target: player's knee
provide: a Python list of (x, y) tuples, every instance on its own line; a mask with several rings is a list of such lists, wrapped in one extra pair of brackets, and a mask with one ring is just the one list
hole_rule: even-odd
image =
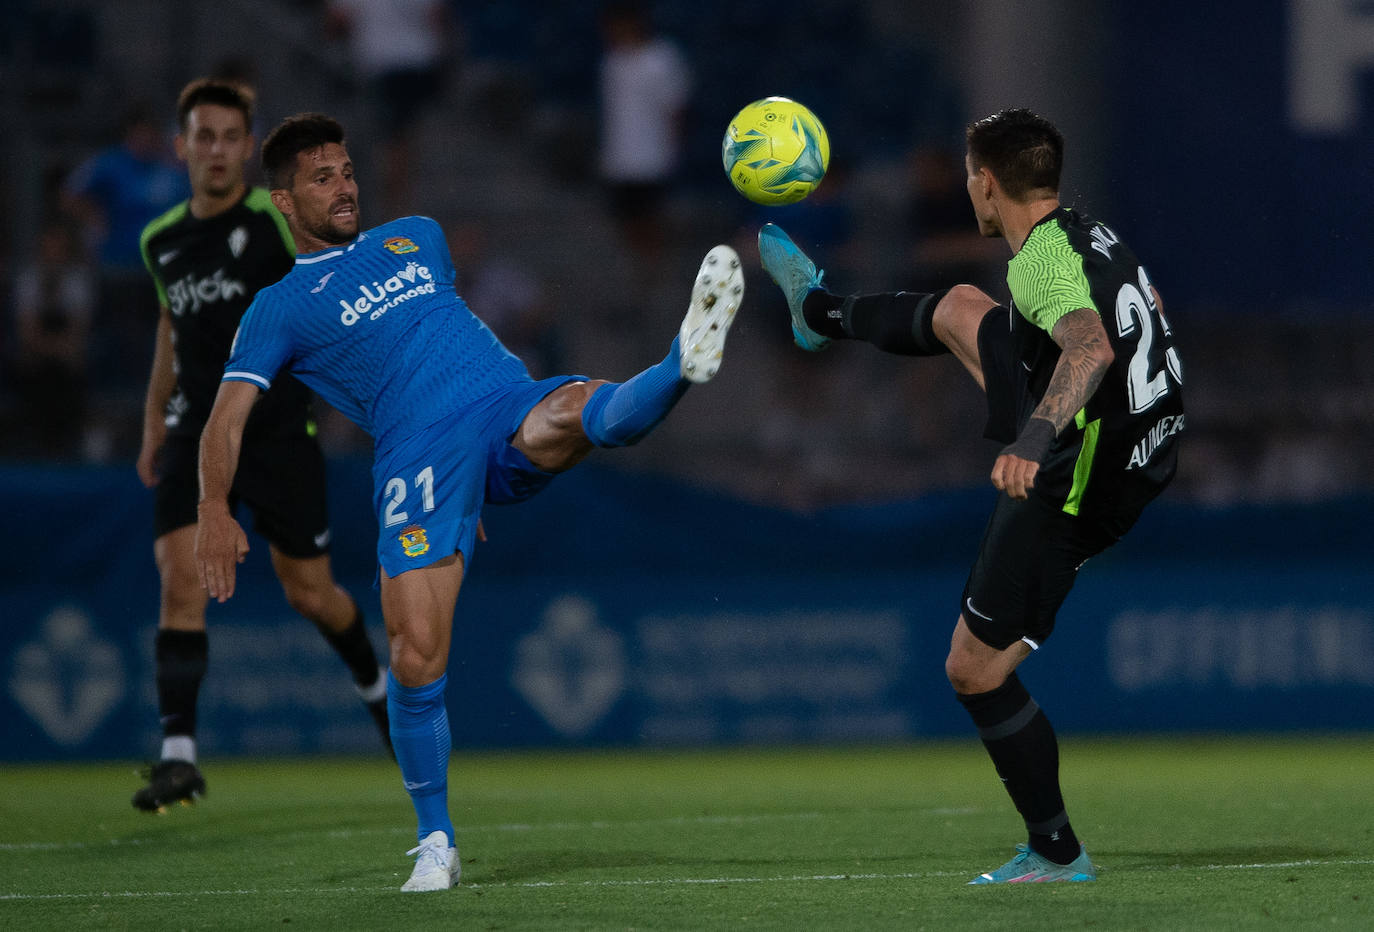
[(446, 671), (446, 656), (432, 644), (423, 639), (396, 634), (389, 639), (389, 666), (391, 673), (402, 686), (417, 687), (433, 682)]
[(551, 393), (539, 407), (543, 409), (544, 424), (543, 428), (546, 433), (560, 439), (582, 434), (582, 413), (587, 403), (596, 390), (607, 382), (599, 380), (568, 383)]
[(966, 670), (956, 658), (952, 652), (947, 657), (945, 663), (945, 671), (947, 679), (957, 693), (966, 693), (969, 680)]
[(963, 695), (972, 695), (990, 691), (997, 688), (1005, 678), (1004, 671), (990, 669), (987, 665), (975, 662), (972, 658), (952, 651), (946, 658), (945, 670), (948, 681), (956, 693)]
[(986, 313), (998, 303), (975, 285), (961, 284), (951, 287), (936, 307), (933, 321), (936, 333), (942, 340), (947, 336), (956, 336), (971, 329), (974, 334)]
[(180, 628), (195, 627), (203, 628), (207, 596), (195, 571), (187, 566), (174, 569), (165, 567), (161, 577), (161, 598), (163, 619), (172, 627)]
[(582, 422), (583, 410), (596, 390), (607, 383), (603, 380), (567, 383), (548, 395), (527, 415), (514, 440), (514, 445), (539, 469), (549, 472), (559, 472), (570, 468), (587, 455), (593, 447), (584, 430)]
[(327, 613), (333, 587), (306, 582), (295, 582), (283, 581), (283, 591), (289, 607), (297, 613), (321, 626)]

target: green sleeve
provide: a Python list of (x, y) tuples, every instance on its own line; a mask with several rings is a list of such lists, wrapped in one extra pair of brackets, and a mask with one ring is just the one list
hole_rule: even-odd
[(139, 248), (145, 266), (154, 282), (161, 308), (169, 305), (165, 287), (150, 253), (150, 242), (156, 234), (180, 221), (185, 215), (188, 209), (188, 202), (183, 202), (148, 223), (143, 230), (140, 236)]
[(1062, 316), (1084, 307), (1100, 313), (1093, 302), (1090, 286), (1083, 268), (1082, 257), (1071, 246), (1064, 231), (1055, 224), (1043, 224), (1034, 229), (1022, 248), (1009, 264), (1008, 286), (1018, 311), (1031, 323), (1049, 334)]

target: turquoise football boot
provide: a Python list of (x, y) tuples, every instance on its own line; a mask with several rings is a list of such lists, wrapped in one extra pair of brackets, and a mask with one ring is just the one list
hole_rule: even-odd
[(831, 341), (808, 327), (803, 314), (803, 302), (809, 293), (822, 288), (823, 274), (780, 227), (768, 222), (760, 230), (758, 241), (762, 266), (784, 293), (790, 310), (794, 342), (802, 349), (813, 352), (823, 350)]
[(1031, 850), (1026, 845), (1018, 844), (1016, 856), (1001, 867), (992, 872), (980, 874), (968, 884), (1071, 882), (1093, 881), (1097, 879), (1097, 869), (1081, 846), (1079, 856), (1068, 865), (1061, 865), (1051, 861)]

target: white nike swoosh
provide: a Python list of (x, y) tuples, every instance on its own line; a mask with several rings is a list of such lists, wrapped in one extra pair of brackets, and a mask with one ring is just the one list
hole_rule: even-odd
[(970, 613), (983, 620), (990, 622), (994, 620), (990, 617), (978, 611), (973, 605), (971, 597), (966, 599), (966, 607)]
[(158, 262), (161, 265), (166, 265), (175, 259), (179, 254), (179, 250), (170, 250), (159, 255)]
[(312, 294), (321, 292), (335, 273), (331, 270), (322, 277), (316, 287), (311, 289)]
[(403, 781), (406, 790), (410, 791), (419, 789), (429, 785), (432, 781), (415, 782)]

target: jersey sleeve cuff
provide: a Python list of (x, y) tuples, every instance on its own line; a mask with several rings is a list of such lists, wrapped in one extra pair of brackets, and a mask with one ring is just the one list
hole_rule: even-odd
[(256, 385), (266, 392), (271, 386), (271, 380), (263, 377), (255, 373), (244, 371), (231, 370), (224, 373), (221, 381), (242, 381), (251, 383)]

